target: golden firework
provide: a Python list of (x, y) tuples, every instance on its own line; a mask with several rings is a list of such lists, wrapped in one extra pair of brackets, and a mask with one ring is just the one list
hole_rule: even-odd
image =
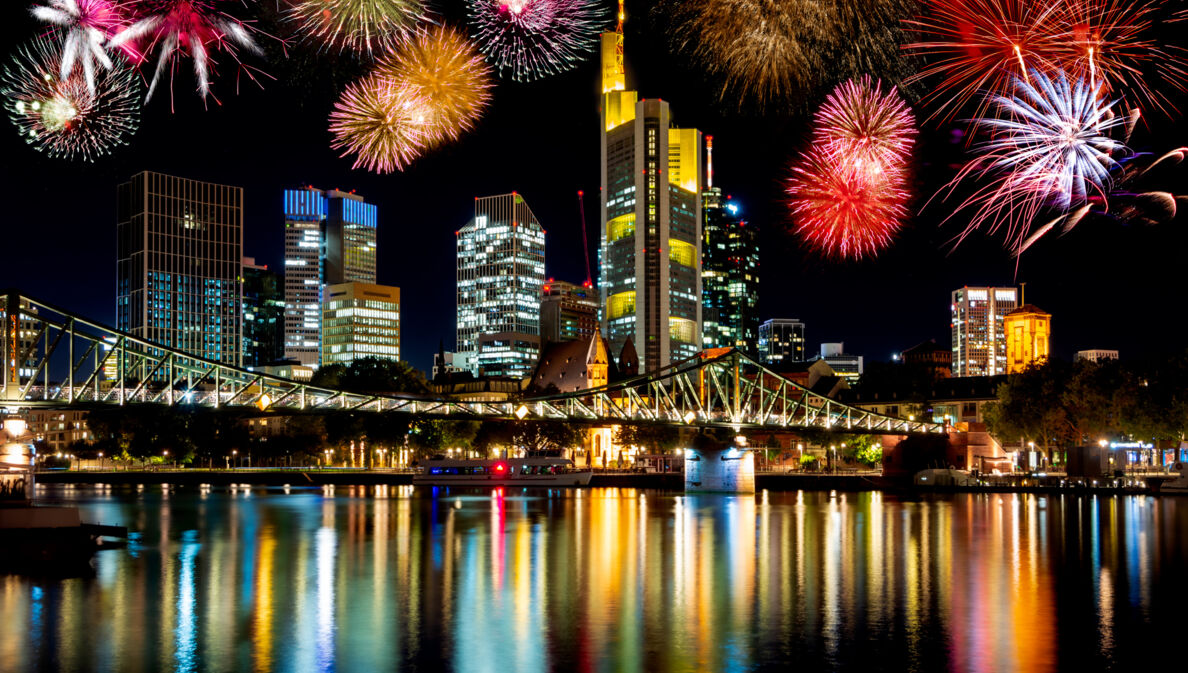
[(390, 81), (396, 86), (409, 89), (425, 102), (424, 114), (426, 139), (429, 146), (457, 139), (462, 132), (471, 128), (490, 100), (491, 70), (474, 44), (462, 34), (452, 28), (441, 26), (420, 32), (406, 44), (393, 50), (380, 61), (375, 72), (376, 76)]
[(414, 91), (381, 77), (370, 76), (348, 86), (330, 116), (330, 130), (335, 139), (331, 147), (343, 151), (341, 156), (355, 154), (354, 168), (362, 167), (378, 173), (388, 173), (403, 169), (423, 151), (427, 126), (424, 120), (425, 101)]

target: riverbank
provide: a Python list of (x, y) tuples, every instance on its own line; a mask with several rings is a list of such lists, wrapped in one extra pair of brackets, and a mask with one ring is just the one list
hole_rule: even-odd
[[(273, 486), (345, 486), (412, 485), (412, 472), (375, 470), (311, 469), (166, 470), (154, 471), (53, 471), (37, 473), (37, 481), (43, 484), (102, 484), (116, 486), (159, 485), (228, 487), (234, 485)], [(1057, 481), (1037, 484), (1034, 479), (964, 487), (922, 486), (878, 475), (791, 473), (760, 472), (756, 474), (756, 489), (775, 491), (832, 491), (847, 492), (878, 491), (913, 494), (965, 492), (998, 493), (1099, 493), (1150, 494), (1158, 491), (1158, 484), (1143, 481), (1108, 483), (1093, 486)], [(592, 476), (590, 487), (632, 488), (680, 491), (684, 489), (683, 473), (648, 473), (598, 472)]]

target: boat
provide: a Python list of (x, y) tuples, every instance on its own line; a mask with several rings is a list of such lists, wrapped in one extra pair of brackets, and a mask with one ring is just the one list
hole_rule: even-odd
[(446, 485), (552, 487), (589, 486), (593, 471), (577, 469), (572, 460), (556, 457), (532, 457), (482, 460), (448, 458), (441, 455), (419, 462), (413, 478), (413, 484), (442, 486)]
[(1188, 466), (1183, 461), (1175, 463), (1173, 470), (1179, 475), (1175, 478), (1164, 482), (1159, 486), (1159, 493), (1174, 494), (1188, 494), (1188, 474), (1186, 474)]

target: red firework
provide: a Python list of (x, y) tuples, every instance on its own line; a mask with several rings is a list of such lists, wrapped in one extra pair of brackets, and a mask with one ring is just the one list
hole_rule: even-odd
[(1180, 90), (1188, 79), (1181, 55), (1168, 53), (1153, 33), (1155, 27), (1168, 12), (1167, 0), (923, 0), (921, 14), (907, 23), (917, 34), (916, 41), (906, 45), (904, 49), (926, 58), (927, 65), (912, 79), (927, 79), (933, 84), (924, 101), (936, 105), (932, 115), (946, 121), (963, 110), (972, 99), (979, 101), (973, 115), (982, 117), (989, 95), (1009, 92), (1013, 78), (1027, 79), (1031, 72), (1053, 73), (1060, 70), (1075, 78), (1103, 82), (1113, 96), (1128, 95), (1167, 112), (1170, 106), (1167, 97), (1154, 85), (1165, 82)]
[(901, 186), (904, 178), (898, 169), (892, 168), (876, 174), (837, 161), (815, 146), (807, 152), (793, 169), (787, 190), (796, 232), (808, 245), (829, 257), (841, 259), (857, 259), (875, 255), (889, 244), (907, 216), (907, 194)]

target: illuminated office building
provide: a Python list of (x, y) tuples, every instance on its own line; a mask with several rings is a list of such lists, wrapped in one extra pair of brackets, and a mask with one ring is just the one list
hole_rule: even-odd
[(774, 365), (789, 362), (800, 362), (805, 360), (805, 323), (796, 319), (769, 319), (758, 326), (758, 343), (757, 348), (760, 361), (765, 364)]
[(353, 193), (309, 188), (284, 191), (285, 245), (285, 323), (284, 356), (310, 366), (318, 366), (321, 349), (321, 331), (322, 289), (326, 285), (354, 282), (374, 284), (376, 280), (376, 252), (377, 208)]
[(599, 253), (603, 332), (611, 344), (611, 352), (619, 352), (629, 338), (641, 355), (641, 370), (650, 371), (701, 352), (702, 339), (701, 252), (701, 133), (697, 130), (674, 127), (668, 103), (658, 99), (638, 99), (638, 92), (626, 90), (621, 20), (617, 31), (602, 34), (601, 163), (601, 244)]
[(240, 365), (242, 357), (242, 310), (241, 306), (243, 189), (151, 172), (140, 172), (118, 187), (117, 224), (117, 327), (140, 338), (226, 364)]
[(475, 199), (475, 218), (457, 232), (457, 317), (455, 366), (476, 374), (526, 376), (531, 374), (540, 348), (540, 317), (542, 290), (545, 283), (545, 232), (521, 195), (513, 193)]
[(355, 282), (327, 285), (324, 294), (322, 321), (322, 365), (341, 364), (348, 365), (358, 358), (377, 357), (395, 360), (400, 360), (400, 288)]
[(1006, 339), (1007, 373), (1021, 372), (1030, 365), (1040, 363), (1049, 357), (1051, 315), (1030, 304), (1026, 304), (1006, 314), (1003, 323)]
[[(739, 216), (739, 205), (711, 183), (702, 194), (704, 220), (701, 270), (703, 338), (703, 348), (736, 347), (753, 356), (757, 353), (758, 340), (759, 250), (758, 229)], [(706, 137), (708, 166), (712, 145), (712, 138)], [(707, 184), (712, 181), (712, 171), (707, 167)]]
[(1007, 348), (1003, 317), (1018, 306), (1016, 288), (980, 287), (965, 287), (951, 292), (952, 370), (953, 377), (998, 375), (1007, 373)]
[(599, 302), (598, 291), (592, 287), (550, 279), (544, 286), (541, 304), (541, 341), (547, 343), (565, 342), (588, 338), (599, 332), (598, 315)]

